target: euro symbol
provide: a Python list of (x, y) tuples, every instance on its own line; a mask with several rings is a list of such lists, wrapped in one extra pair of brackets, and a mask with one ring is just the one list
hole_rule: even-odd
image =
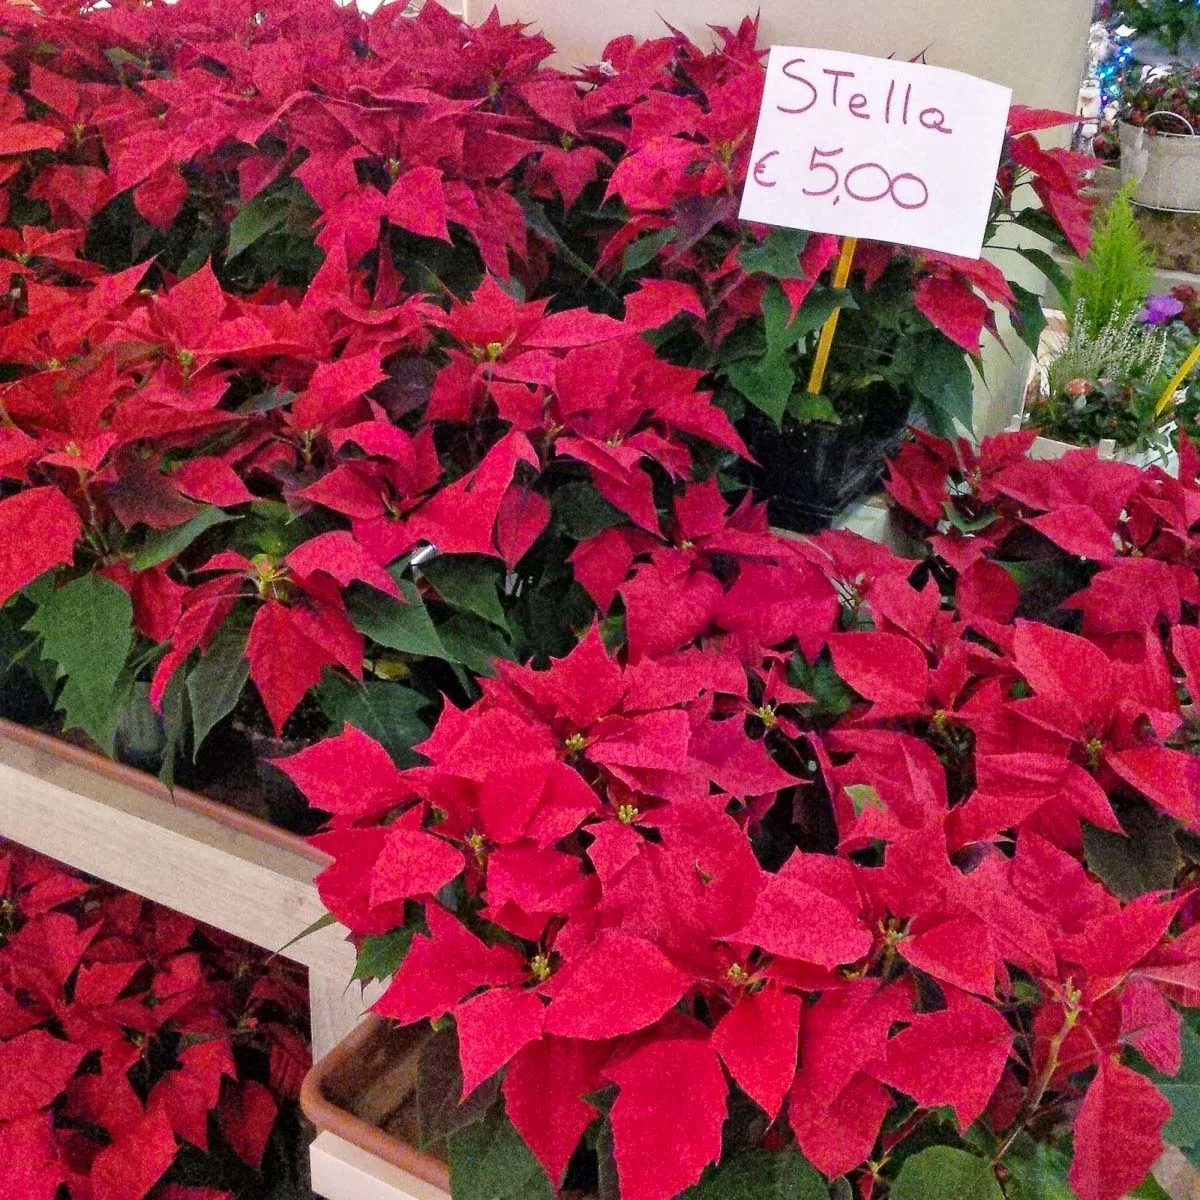
[(778, 181), (765, 178), (765, 173), (768, 168), (769, 161), (781, 152), (777, 151), (771, 151), (759, 158), (755, 164), (753, 174), (754, 181), (762, 187), (771, 188), (775, 187)]

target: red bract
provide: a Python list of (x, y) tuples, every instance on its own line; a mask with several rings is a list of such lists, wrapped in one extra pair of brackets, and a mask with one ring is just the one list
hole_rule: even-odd
[(339, 666), (358, 679), (362, 673), (363, 640), (346, 616), (340, 589), (359, 580), (389, 595), (401, 597), (395, 581), (345, 532), (333, 532), (310, 540), (276, 562), (264, 555), (254, 562), (227, 551), (198, 568), (198, 573), (219, 573), (216, 578), (196, 586), (184, 599), (181, 614), (171, 637), (171, 649), (158, 666), (151, 689), (151, 700), (157, 707), (173, 675), (195, 649), (209, 645), (240, 600), (247, 597), (260, 601), (251, 624), (245, 651), (253, 679), (278, 733), (327, 665)]
[[(88, 881), (17, 846), (0, 846), (0, 890), (3, 894), (3, 944), (0, 948), (0, 1057), (6, 1063), (0, 1101), (0, 1144), (21, 1156), (6, 1161), (6, 1186), (20, 1188), (22, 1197), (83, 1196), (121, 1200), (173, 1193), (157, 1185), (186, 1144), (209, 1151), (209, 1116), (218, 1113), (228, 1146), (252, 1169), (258, 1169), (281, 1103), (294, 1102), (299, 1082), (296, 1073), (275, 1070), (282, 1054), (299, 1054), (301, 1069), (308, 1058), (303, 974), (275, 960), (268, 965), (225, 937), (134, 897)], [(214, 1157), (198, 1176), (193, 1162), (188, 1177), (215, 1185), (196, 1194), (224, 1198), (222, 1170)]]

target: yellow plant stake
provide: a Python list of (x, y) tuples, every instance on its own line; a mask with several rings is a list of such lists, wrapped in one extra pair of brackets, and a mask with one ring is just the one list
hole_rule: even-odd
[(1160, 416), (1171, 406), (1176, 392), (1187, 378), (1193, 369), (1200, 365), (1200, 343), (1198, 343), (1168, 385), (1155, 410), (1155, 415)]
[[(833, 342), (840, 316), (840, 309), (836, 309), (829, 317), (822, 329), (812, 371), (807, 389), (809, 394), (817, 395), (821, 393)], [(858, 239), (848, 236), (843, 242), (833, 281), (835, 288), (841, 289), (847, 286)]]

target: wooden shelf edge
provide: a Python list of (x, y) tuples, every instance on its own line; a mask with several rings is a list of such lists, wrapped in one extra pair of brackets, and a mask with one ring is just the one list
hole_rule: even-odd
[(374, 1156), (329, 1132), (320, 1132), (310, 1148), (313, 1192), (324, 1200), (451, 1200), (450, 1193), (422, 1181)]
[(255, 837), (252, 831), (173, 803), (168, 797), (92, 769), (76, 758), (59, 756), (39, 744), (0, 732), (0, 836), (286, 957), (344, 985), (352, 977), (355, 955), (341, 926), (329, 926), (283, 948), (325, 914), (312, 879), (321, 866), (311, 856)]

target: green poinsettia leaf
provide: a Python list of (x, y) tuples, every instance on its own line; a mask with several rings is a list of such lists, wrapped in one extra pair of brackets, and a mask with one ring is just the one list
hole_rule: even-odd
[(462, 1128), (449, 1139), (451, 1182), (451, 1192), (456, 1200), (552, 1200), (553, 1190), (550, 1181), (523, 1140), (503, 1114), (493, 1110), (484, 1120)]
[(1034, 1139), (1027, 1134), (1020, 1134), (1003, 1160), (1007, 1175), (1004, 1185), (1005, 1200), (1075, 1200), (1075, 1195), (1067, 1181), (1071, 1158), (1062, 1152)]
[(120, 682), (134, 638), (132, 600), (119, 586), (97, 575), (87, 574), (45, 594), (25, 628), (42, 636), (41, 656), (57, 664), (59, 677), (65, 680), (57, 704), (64, 712), (67, 728), (81, 728), (111, 755), (122, 697)]
[(1160, 813), (1146, 802), (1123, 805), (1120, 815), (1124, 835), (1084, 825), (1084, 848), (1087, 865), (1120, 900), (1130, 901), (1148, 892), (1173, 888), (1180, 861), (1180, 852), (1175, 836), (1179, 826), (1175, 820)]
[(441, 555), (421, 567), (422, 574), (434, 587), (445, 602), (453, 607), (470, 612), (503, 629), (507, 629), (505, 614), (500, 602), (498, 588), (503, 576), (503, 568), (496, 560), (480, 555)]
[(1194, 1165), (1200, 1165), (1200, 1012), (1190, 1011), (1184, 1013), (1181, 1028), (1181, 1067), (1177, 1074), (1170, 1076), (1157, 1071), (1135, 1055), (1132, 1065), (1151, 1080), (1173, 1107), (1172, 1117), (1163, 1130), (1163, 1138), (1167, 1143), (1180, 1149)]
[(180, 673), (176, 673), (167, 685), (163, 696), (161, 717), (165, 737), (164, 742), (162, 764), (158, 777), (170, 792), (174, 790), (176, 761), (183, 745), (186, 730), (187, 696), (185, 682)]
[(795, 370), (783, 354), (771, 352), (756, 362), (737, 362), (726, 367), (726, 376), (736, 390), (777, 425), (781, 423), (796, 384)]
[(795, 1149), (774, 1152), (756, 1151), (738, 1156), (710, 1170), (700, 1184), (684, 1192), (680, 1200), (829, 1200), (829, 1190), (819, 1172)]
[(204, 653), (199, 662), (187, 677), (187, 690), (191, 705), (194, 737), (194, 754), (198, 755), (200, 748), (214, 727), (234, 710), (249, 676), (249, 663), (245, 654), (247, 638), (245, 631), (223, 630)]
[[(482, 1084), (463, 1101), (462, 1095), (463, 1081), (457, 1033), (453, 1026), (445, 1026), (434, 1032), (422, 1046), (417, 1064), (416, 1105), (420, 1143), (424, 1148), (442, 1142), (464, 1129), (484, 1123), (499, 1097), (499, 1077), (495, 1076)], [(478, 1129), (475, 1138), (459, 1144), (459, 1156), (471, 1152), (472, 1146), (482, 1150)]]
[(947, 1146), (934, 1146), (907, 1159), (890, 1191), (890, 1200), (1005, 1200), (992, 1166), (988, 1161), (962, 1150)]
[(1010, 283), (1016, 303), (1013, 318), (1013, 325), (1022, 341), (1036, 356), (1039, 350), (1041, 337), (1047, 325), (1047, 320), (1040, 297), (1035, 293), (1015, 283)]
[(354, 627), (382, 647), (404, 653), (437, 658), (450, 662), (454, 660), (440, 638), (416, 586), (410, 580), (396, 579), (404, 597), (402, 602), (371, 587), (355, 586), (348, 594), (347, 608)]
[(327, 672), (315, 694), (321, 709), (331, 721), (349, 723), (382, 744), (399, 767), (414, 766), (423, 760), (411, 748), (428, 737), (429, 726), (418, 714), (431, 705), (428, 697), (413, 689), (394, 682), (369, 680), (361, 683)]
[(282, 226), (287, 219), (291, 203), (290, 197), (280, 193), (260, 193), (242, 207), (230, 223), (228, 248), (225, 256), (227, 262), (235, 258), (266, 235)]
[(636, 272), (648, 265), (676, 236), (676, 230), (672, 227), (642, 236), (628, 246), (623, 257), (623, 273)]
[(476, 674), (494, 675), (493, 662), (498, 659), (516, 661), (517, 656), (509, 640), (493, 625), (470, 613), (460, 613), (453, 616), (440, 627), (439, 635), (452, 660), (463, 665)]
[(804, 278), (804, 273), (798, 258), (806, 247), (810, 236), (806, 231), (778, 228), (772, 228), (760, 242), (743, 248), (739, 256), (742, 269), (750, 274), (767, 274), (776, 278), (795, 279)]
[(149, 569), (180, 554), (210, 528), (220, 524), (235, 521), (241, 518), (216, 507), (210, 506), (204, 508), (184, 524), (165, 530), (152, 530), (147, 534), (141, 550), (134, 558), (133, 565), (139, 571)]
[(405, 927), (381, 935), (364, 937), (358, 951), (353, 980), (366, 982), (389, 979), (404, 961), (413, 939), (416, 930)]

